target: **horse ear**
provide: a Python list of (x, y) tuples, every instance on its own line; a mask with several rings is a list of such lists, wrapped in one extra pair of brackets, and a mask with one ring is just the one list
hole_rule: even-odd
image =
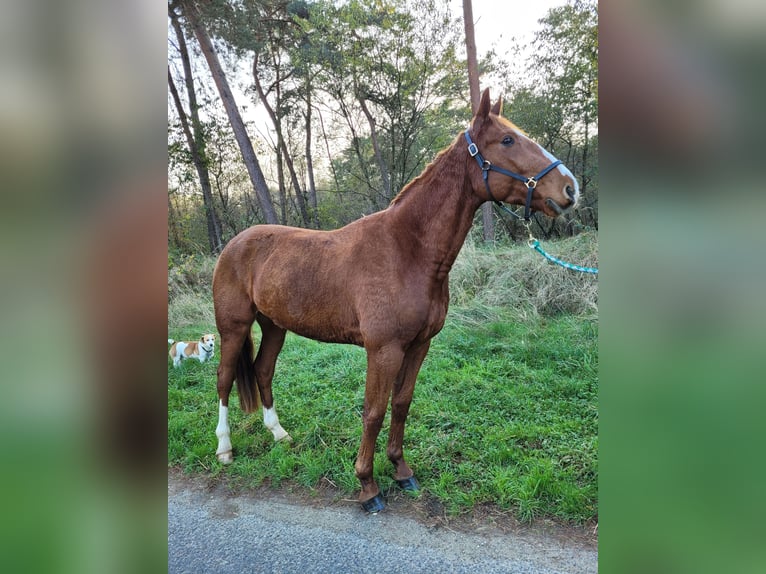
[(476, 117), (486, 119), (490, 111), (490, 101), (489, 88), (486, 88), (483, 93), (481, 99), (478, 109), (476, 113)]
[(498, 115), (502, 115), (503, 101), (503, 100), (502, 96), (500, 96), (497, 101), (492, 107), (491, 109), (491, 113)]

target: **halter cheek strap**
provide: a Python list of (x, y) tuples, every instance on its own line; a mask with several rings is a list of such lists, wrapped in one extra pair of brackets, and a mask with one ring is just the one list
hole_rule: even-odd
[(503, 174), (523, 182), (527, 188), (527, 195), (523, 219), (529, 222), (531, 214), (531, 203), (534, 190), (539, 180), (545, 175), (562, 163), (562, 160), (556, 160), (536, 175), (528, 178), (509, 170), (499, 167), (493, 165), (481, 155), (476, 145), (472, 140), (469, 133), (469, 129), (466, 129), (464, 133), (466, 141), (468, 142), (468, 149), (470, 156), (475, 158), (482, 171), (482, 177), (484, 181), (488, 196), (494, 203), (515, 217), (520, 218), (517, 214), (508, 209), (492, 195), (488, 179), (489, 171), (495, 171)]

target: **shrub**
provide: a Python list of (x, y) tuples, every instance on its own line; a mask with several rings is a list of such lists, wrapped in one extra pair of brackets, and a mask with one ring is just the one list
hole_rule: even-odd
[(171, 301), (180, 295), (191, 293), (208, 297), (212, 297), (212, 279), (216, 258), (211, 256), (195, 255), (182, 255), (169, 258), (168, 279), (168, 296)]

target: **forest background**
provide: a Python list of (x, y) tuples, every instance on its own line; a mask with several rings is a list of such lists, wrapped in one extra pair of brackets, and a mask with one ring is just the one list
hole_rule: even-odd
[[(393, 197), (466, 127), (471, 115), (463, 17), (458, 3), (441, 0), (354, 0), (350, 2), (262, 0), (235, 2), (212, 0), (205, 2), (173, 2), (169, 4), (168, 53), (169, 254), (171, 267), (181, 254), (217, 254), (230, 238), (251, 225), (267, 222), (330, 230), (386, 207)], [(504, 96), (506, 115), (572, 170), (580, 182), (582, 198), (574, 213), (556, 220), (540, 217), (532, 223), (535, 234), (547, 240), (598, 228), (598, 58), (597, 5), (594, 1), (574, 0), (549, 8), (530, 35), (508, 23), (507, 38), (484, 47), (477, 60), (481, 86), (493, 85), (493, 97)], [(487, 241), (526, 238), (521, 224), (487, 215), (474, 229)], [(489, 39), (481, 36), (479, 47)]]

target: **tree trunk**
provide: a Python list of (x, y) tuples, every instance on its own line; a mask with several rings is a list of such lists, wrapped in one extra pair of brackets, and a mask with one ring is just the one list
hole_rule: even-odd
[(258, 55), (256, 54), (253, 65), (253, 73), (256, 90), (260, 99), (273, 123), (277, 134), (278, 146), (280, 147), (285, 164), (287, 165), (301, 217), (306, 227), (310, 227), (311, 225), (302, 191), (294, 166), (291, 155), (284, 139), (282, 131), (281, 121), (278, 117), (268, 101), (257, 74)]
[(284, 167), (281, 150), (277, 145), (276, 154), (276, 161), (278, 182), (280, 215), (282, 224), (287, 226), (287, 209), (286, 186), (284, 175)]
[(188, 123), (188, 120), (168, 66), (168, 84), (176, 107), (192, 158), (193, 163), (197, 172), (202, 190), (204, 210), (206, 214), (207, 228), (210, 251), (214, 255), (221, 252), (222, 244), (220, 223), (216, 215), (213, 202), (208, 170)]
[(584, 196), (587, 188), (586, 172), (587, 168), (589, 140), (589, 114), (586, 106), (586, 110), (584, 114), (584, 139), (582, 153), (582, 171), (580, 191), (581, 195)]
[(306, 112), (305, 119), (306, 141), (305, 152), (307, 173), (309, 184), (308, 194), (312, 212), (314, 228), (319, 229), (319, 222), (317, 196), (314, 175), (312, 155), (312, 132), (311, 127), (312, 115), (311, 80), (309, 71), (306, 81)]
[(363, 112), (367, 119), (369, 124), (371, 133), (370, 135), (374, 153), (377, 162), (380, 170), (383, 187), (383, 193), (387, 202), (392, 200), (390, 180), (388, 170), (378, 144), (377, 133), (375, 125), (375, 120), (366, 104), (363, 95), (359, 94), (357, 97)]
[(232, 93), (217, 55), (210, 39), (202, 23), (192, 0), (182, 1), (183, 12), (191, 25), (210, 70), (233, 130), (236, 139), (266, 222), (277, 225), (278, 221), (265, 179)]
[(205, 137), (199, 117), (196, 95), (187, 45), (176, 12), (169, 8), (169, 14), (177, 39), (183, 66), (192, 123), (192, 131), (190, 131), (185, 113), (168, 67), (168, 82), (183, 128), (200, 182), (206, 216), (209, 242), (212, 255), (220, 252), (223, 246), (221, 222), (215, 210), (207, 162)]
[(329, 165), (333, 175), (333, 179), (335, 186), (335, 191), (340, 194), (341, 190), (336, 170), (333, 161), (332, 155), (330, 149), (326, 131), (325, 131), (323, 119), (320, 109), (318, 115), (320, 124), (320, 128), (322, 132), (322, 136), (324, 141)]
[(364, 158), (360, 146), (360, 141), (350, 111), (343, 98), (343, 94), (334, 93), (334, 96), (339, 105), (340, 111), (348, 126), (352, 136), (351, 141), (353, 147), (363, 176), (370, 194), (367, 198), (370, 203), (370, 208), (371, 212), (377, 211), (381, 208), (375, 194), (379, 195), (379, 191), (373, 186), (370, 174), (367, 169), (367, 163)]
[(168, 215), (169, 235), (171, 235), (173, 239), (173, 245), (177, 248), (181, 248), (182, 244), (182, 237), (179, 231), (177, 221), (179, 216), (175, 214), (171, 193), (168, 193)]
[[(474, 29), (474, 25), (471, 0), (463, 0), (464, 23), (467, 55), (467, 62), (472, 113), (475, 114), (478, 108), (480, 101), (480, 92), (478, 68), (477, 54)], [(483, 240), (487, 242), (494, 241), (495, 237), (495, 229), (492, 205), (489, 201), (482, 205)]]

